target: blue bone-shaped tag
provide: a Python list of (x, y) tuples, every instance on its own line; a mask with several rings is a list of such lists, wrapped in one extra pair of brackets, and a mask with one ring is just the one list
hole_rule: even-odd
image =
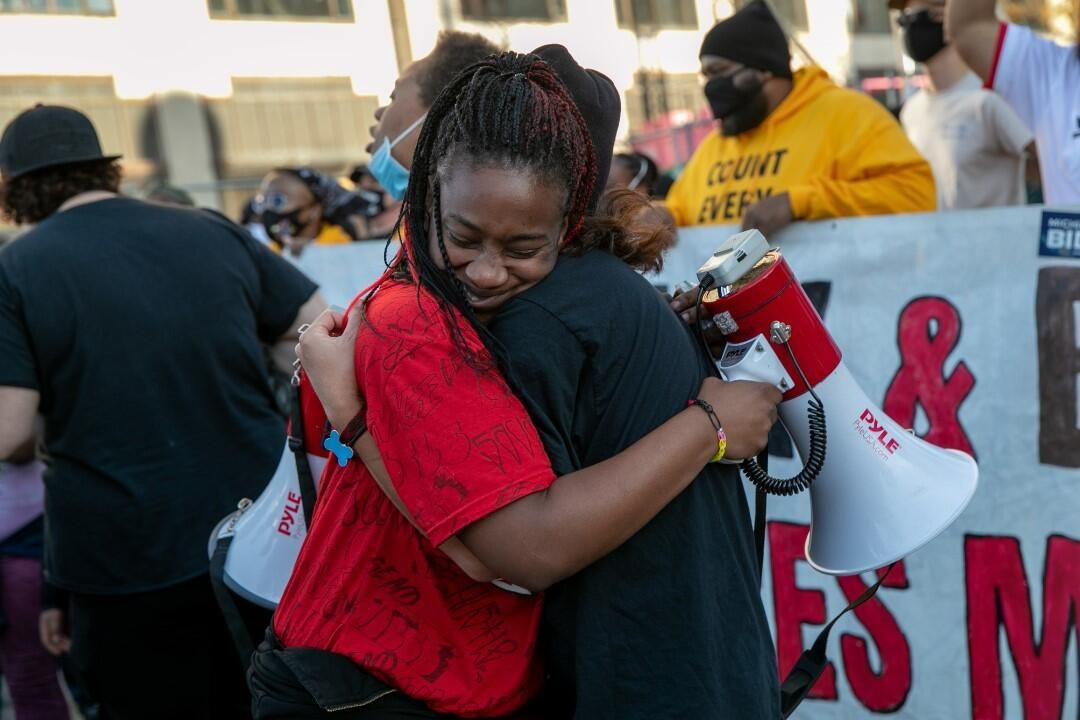
[(353, 449), (341, 443), (339, 433), (335, 430), (331, 430), (330, 435), (323, 441), (323, 447), (335, 456), (340, 467), (345, 467), (354, 454)]

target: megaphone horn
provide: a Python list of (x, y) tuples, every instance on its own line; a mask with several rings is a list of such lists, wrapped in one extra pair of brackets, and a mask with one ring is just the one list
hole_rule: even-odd
[[(968, 504), (977, 486), (978, 468), (972, 457), (960, 451), (938, 448), (903, 429), (867, 398), (843, 362), (842, 354), (784, 258), (754, 229), (732, 236), (699, 271), (702, 306), (728, 341), (718, 365), (727, 380), (747, 379), (774, 383), (784, 394), (778, 413), (806, 465), (797, 477), (785, 480), (774, 479), (750, 461), (741, 466), (752, 483), (774, 494), (791, 494), (810, 487), (812, 511), (811, 529), (806, 542), (806, 558), (815, 569), (833, 575), (855, 574), (883, 567), (914, 552), (948, 527)], [(826, 418), (831, 433), (826, 441)]]

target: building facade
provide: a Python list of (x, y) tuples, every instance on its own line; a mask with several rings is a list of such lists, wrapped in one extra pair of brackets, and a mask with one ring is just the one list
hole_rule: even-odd
[[(441, 29), (479, 32), (507, 48), (525, 51), (546, 43), (564, 43), (581, 63), (607, 73), (622, 93), (624, 110), (620, 135), (626, 141), (670, 136), (671, 153), (658, 159), (663, 168), (683, 161), (696, 140), (686, 129), (710, 127), (700, 81), (697, 54), (703, 33), (748, 0), (0, 0), (0, 37), (4, 38), (4, 61), (0, 66), (0, 124), (36, 102), (64, 103), (85, 110), (97, 124), (107, 151), (123, 152), (126, 175), (133, 184), (157, 177), (189, 190), (200, 203), (235, 213), (267, 168), (302, 163), (336, 171), (365, 160), (374, 110), (387, 99), (399, 70), (431, 50)], [(885, 0), (769, 0), (791, 37), (795, 64), (819, 63), (839, 82), (871, 92), (888, 105), (898, 107), (906, 89), (904, 60)], [(1008, 3), (1010, 16), (1051, 27), (1061, 25), (1058, 8), (1070, 0), (1032, 0)]]

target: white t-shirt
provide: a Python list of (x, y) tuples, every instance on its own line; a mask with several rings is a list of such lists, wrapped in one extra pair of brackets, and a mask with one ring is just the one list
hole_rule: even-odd
[(942, 92), (922, 91), (906, 102), (900, 114), (901, 123), (912, 142), (931, 165), (935, 178), (939, 210), (1024, 204), (1026, 197), (1024, 178), (1025, 159), (1023, 150), (1033, 139), (1032, 134), (1001, 97), (982, 88), (980, 79), (972, 72)]
[(1035, 135), (1042, 176), (1044, 198), (1047, 204), (1080, 204), (1080, 61), (1075, 47), (1062, 46), (1041, 37), (1021, 25), (1003, 24), (1003, 36), (987, 85), (1001, 94)]

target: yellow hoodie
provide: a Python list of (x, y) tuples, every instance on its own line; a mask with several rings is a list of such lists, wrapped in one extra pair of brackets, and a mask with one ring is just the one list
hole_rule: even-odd
[(812, 67), (795, 72), (791, 92), (758, 127), (737, 136), (724, 136), (716, 129), (702, 142), (667, 195), (666, 203), (679, 226), (737, 223), (749, 207), (762, 198), (788, 192), (794, 218), (808, 220), (832, 217), (930, 211), (936, 208), (935, 182), (929, 165), (908, 140), (899, 124), (885, 108), (868, 96), (835, 85), (820, 68)]

